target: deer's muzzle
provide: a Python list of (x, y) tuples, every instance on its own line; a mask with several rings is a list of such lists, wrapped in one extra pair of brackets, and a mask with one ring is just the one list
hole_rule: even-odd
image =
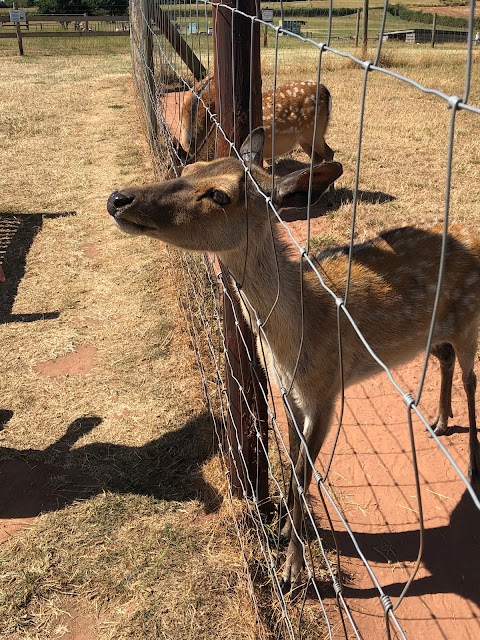
[(137, 197), (129, 191), (115, 191), (109, 197), (107, 203), (107, 211), (112, 217), (117, 226), (124, 232), (135, 235), (149, 235), (156, 226), (143, 215), (139, 214)]
[(123, 208), (133, 203), (136, 198), (131, 193), (119, 191), (114, 191), (109, 197), (107, 203), (107, 210), (110, 214), (115, 217), (120, 213)]

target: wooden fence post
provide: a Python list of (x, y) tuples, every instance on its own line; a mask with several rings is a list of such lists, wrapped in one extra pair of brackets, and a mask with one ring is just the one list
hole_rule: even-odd
[(157, 138), (157, 129), (158, 125), (156, 111), (156, 95), (153, 50), (153, 36), (151, 26), (152, 21), (151, 12), (152, 3), (148, 0), (141, 0), (141, 13), (143, 18), (141, 22), (141, 41), (143, 50), (142, 52), (144, 59), (145, 79), (143, 89), (143, 97), (145, 104), (147, 119), (147, 124), (149, 131), (149, 140), (156, 148)]
[(433, 47), (434, 49), (436, 37), (436, 24), (437, 14), (433, 12), (432, 26), (431, 45), (432, 49)]
[(355, 39), (355, 48), (358, 48), (359, 37), (360, 23), (360, 19), (361, 9), (357, 9), (356, 20)]
[(163, 10), (157, 7), (151, 16), (157, 26), (170, 43), (176, 52), (181, 58), (192, 72), (196, 80), (198, 81), (206, 77), (207, 71), (186, 41), (180, 34), (168, 16)]
[(368, 51), (368, 30), (369, 8), (369, 0), (363, 0), (363, 8), (362, 12), (363, 22), (363, 31), (362, 35), (363, 37), (362, 56), (365, 61), (367, 59)]
[[(16, 22), (15, 25), (17, 39), (19, 51), (19, 55), (22, 56), (24, 55), (23, 42), (22, 38), (20, 22)], [(16, 4), (14, 1), (12, 5), (13, 10), (16, 10)]]
[[(247, 478), (251, 480), (257, 500), (264, 503), (268, 496), (268, 466), (262, 447), (256, 436), (259, 430), (265, 449), (268, 449), (268, 410), (258, 383), (266, 390), (265, 374), (257, 361), (250, 365), (241, 337), (242, 335), (251, 354), (256, 359), (255, 338), (243, 317), (237, 298), (231, 289), (228, 271), (222, 266), (223, 279), (227, 292), (224, 296), (224, 331), (229, 363), (226, 367), (227, 389), (230, 408), (227, 427), (229, 439), (233, 449), (228, 460), (232, 491), (237, 495), (242, 495), (242, 484), (250, 498), (252, 493)], [(240, 147), (250, 130), (250, 112), (253, 128), (262, 124), (262, 107), (260, 57), (260, 29), (258, 24), (252, 25), (251, 20), (224, 7), (214, 5), (213, 10), (215, 77), (217, 92), (216, 108), (220, 123), (229, 140), (234, 141), (236, 149)], [(256, 15), (256, 0), (222, 0), (222, 5), (228, 5), (250, 15)], [(231, 154), (230, 145), (220, 132), (217, 144), (217, 155), (221, 157)], [(240, 441), (240, 450), (236, 452), (237, 441)], [(241, 390), (236, 380), (240, 381)], [(253, 409), (253, 417), (249, 407)]]

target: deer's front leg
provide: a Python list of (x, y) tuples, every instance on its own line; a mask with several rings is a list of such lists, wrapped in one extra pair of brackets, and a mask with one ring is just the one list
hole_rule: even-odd
[(315, 462), (329, 427), (332, 413), (332, 402), (325, 403), (313, 416), (306, 416), (304, 426), (304, 442), (301, 442), (300, 449), (293, 479), (293, 497), (294, 501), (293, 512), (288, 519), (291, 523), (290, 543), (288, 547), (282, 581), (284, 590), (289, 588), (294, 589), (299, 586), (304, 562), (303, 551), (303, 533), (302, 529), (303, 515), (303, 496), (308, 490), (312, 478), (313, 468), (309, 458)]
[(300, 435), (304, 429), (304, 421), (302, 412), (292, 400), (289, 400), (289, 406), (285, 406), (287, 416), (289, 439), (289, 451), (293, 466), (289, 484), (288, 496), (285, 508), (283, 508), (283, 502), (280, 503), (279, 515), (281, 531), (279, 540), (287, 542), (290, 540), (292, 531), (292, 520), (288, 514), (293, 509), (294, 501), (294, 475), (293, 470), (296, 466), (298, 461), (300, 446)]
[(437, 357), (440, 363), (441, 371), (441, 385), (438, 414), (435, 420), (431, 425), (434, 430), (436, 435), (442, 435), (446, 433), (448, 426), (448, 419), (453, 416), (451, 405), (452, 389), (452, 385), (455, 362), (455, 352), (453, 346), (447, 342), (439, 345), (435, 345), (431, 350), (432, 354)]

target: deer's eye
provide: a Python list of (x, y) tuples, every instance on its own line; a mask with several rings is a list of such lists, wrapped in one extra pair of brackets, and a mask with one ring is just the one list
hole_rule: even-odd
[(220, 190), (213, 190), (210, 195), (211, 199), (215, 202), (220, 205), (226, 205), (230, 203), (230, 197), (224, 192)]

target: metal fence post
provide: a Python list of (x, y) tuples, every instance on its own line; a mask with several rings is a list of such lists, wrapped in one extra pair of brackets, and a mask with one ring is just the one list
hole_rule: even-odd
[[(229, 362), (233, 370), (226, 366), (227, 388), (230, 409), (227, 428), (230, 442), (233, 449), (230, 453), (229, 463), (232, 491), (238, 495), (242, 495), (242, 485), (250, 497), (252, 492), (248, 480), (252, 483), (254, 492), (258, 501), (265, 501), (268, 496), (268, 467), (263, 448), (268, 449), (268, 411), (260, 386), (266, 389), (265, 375), (257, 360), (254, 336), (244, 319), (238, 302), (231, 288), (227, 270), (222, 267), (223, 280), (227, 291), (224, 297), (224, 331)], [(245, 16), (233, 14), (231, 10), (222, 6), (214, 7), (213, 16), (215, 47), (215, 82), (217, 90), (217, 112), (228, 141), (219, 135), (217, 146), (217, 157), (230, 155), (231, 149), (228, 140), (234, 141), (236, 149), (240, 147), (250, 130), (250, 116), (253, 128), (262, 124), (262, 106), (260, 60), (260, 27)], [(255, 0), (223, 0), (221, 5), (228, 5), (250, 15), (257, 15)], [(250, 352), (256, 361), (250, 364), (240, 335), (244, 337)], [(241, 449), (235, 450), (238, 441)], [(235, 381), (240, 380), (241, 389)]]

